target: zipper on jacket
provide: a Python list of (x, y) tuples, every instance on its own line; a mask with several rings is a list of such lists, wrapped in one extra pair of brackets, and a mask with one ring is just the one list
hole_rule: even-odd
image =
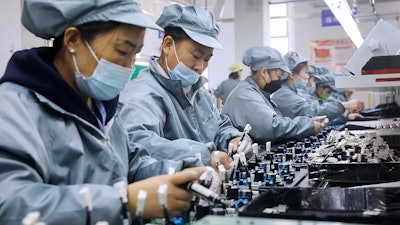
[(111, 150), (112, 150), (111, 141), (109, 136), (106, 136), (106, 141)]

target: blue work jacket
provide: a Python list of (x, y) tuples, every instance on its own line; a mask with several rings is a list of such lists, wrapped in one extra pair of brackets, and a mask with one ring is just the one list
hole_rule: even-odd
[(122, 203), (112, 184), (119, 181), (130, 183), (155, 175), (167, 173), (170, 167), (180, 170), (184, 167), (183, 161), (158, 161), (150, 157), (142, 147), (132, 143), (129, 147), (128, 136), (121, 119), (113, 113), (117, 108), (117, 100), (114, 107), (104, 103), (109, 113), (104, 133), (98, 128), (96, 118), (90, 119), (93, 114), (87, 107), (85, 102), (62, 78), (51, 62), (53, 49), (41, 48), (18, 52), (12, 57), (2, 78), (0, 88), (0, 198), (0, 224), (20, 225), (22, 220), (29, 212), (40, 211), (41, 220), (47, 224), (68, 225), (86, 224), (86, 210), (79, 193), (82, 187), (88, 187), (92, 199), (93, 209), (91, 213), (91, 221), (107, 221), (111, 224), (122, 224)]
[(120, 96), (120, 101), (123, 105), (121, 112), (122, 117), (129, 133), (129, 138), (131, 142), (141, 144), (150, 152), (152, 156), (158, 159), (172, 159), (177, 160), (195, 157), (196, 153), (201, 153), (201, 157), (203, 165), (210, 165), (210, 152), (216, 150), (228, 152), (228, 144), (231, 139), (242, 135), (242, 133), (232, 126), (230, 119), (225, 115), (221, 115), (217, 108), (213, 104), (210, 93), (202, 86), (208, 80), (201, 76), (197, 82), (191, 88), (187, 94), (185, 94), (180, 80), (176, 80), (170, 79), (162, 75), (157, 61), (158, 57), (152, 57), (150, 61), (149, 67), (142, 70), (137, 78), (128, 84)]
[(271, 98), (277, 105), (282, 114), (289, 117), (294, 118), (297, 116), (312, 116), (310, 117), (326, 115), (330, 121), (338, 117), (342, 117), (344, 112), (344, 108), (340, 102), (334, 101), (329, 101), (321, 102), (305, 98), (305, 96), (300, 94), (299, 91), (292, 87), (286, 82), (284, 82), (281, 88), (274, 93)]
[(259, 89), (257, 85), (251, 76), (249, 76), (240, 83), (231, 93), (225, 102), (222, 112), (230, 117), (233, 124), (239, 129), (243, 129), (248, 122), (253, 127), (249, 133), (251, 138), (258, 142), (265, 143), (266, 141), (279, 142), (297, 138), (301, 138), (309, 136), (313, 134), (314, 124), (311, 118), (306, 116), (300, 116), (293, 118), (283, 116), (275, 104), (270, 98), (270, 94), (264, 91)]

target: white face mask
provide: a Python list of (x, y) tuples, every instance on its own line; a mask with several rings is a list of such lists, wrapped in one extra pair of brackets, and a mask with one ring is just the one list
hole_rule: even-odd
[(165, 58), (166, 62), (166, 66), (168, 70), (170, 78), (172, 79), (179, 80), (181, 80), (183, 88), (184, 87), (186, 87), (191, 86), (197, 82), (200, 77), (200, 74), (186, 66), (182, 61), (180, 61), (177, 55), (174, 40), (173, 42), (174, 52), (178, 63), (173, 70), (170, 70), (169, 65), (168, 67), (167, 57)]
[(75, 72), (76, 83), (79, 90), (85, 95), (94, 99), (99, 100), (110, 100), (114, 98), (122, 91), (129, 81), (133, 73), (134, 69), (129, 69), (116, 64), (110, 62), (102, 58), (99, 60), (88, 43), (85, 42), (92, 55), (98, 63), (91, 77), (85, 78), (80, 72), (76, 60), (74, 52), (71, 51), (76, 71)]

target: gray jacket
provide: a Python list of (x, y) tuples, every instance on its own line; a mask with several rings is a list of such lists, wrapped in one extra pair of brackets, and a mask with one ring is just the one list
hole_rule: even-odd
[(232, 90), (237, 86), (240, 81), (239, 77), (238, 79), (229, 79), (222, 81), (218, 87), (214, 90), (214, 93), (215, 97), (223, 97), (223, 102), (221, 103), (224, 103), (226, 99), (229, 95)]
[(125, 180), (129, 183), (162, 173), (166, 173), (171, 166), (179, 170), (183, 167), (182, 162), (163, 161), (159, 162), (152, 158), (138, 145), (132, 145), (128, 151), (127, 133), (123, 128), (122, 120), (117, 116), (108, 123), (105, 135), (96, 127), (84, 120), (62, 109), (43, 96), (24, 87), (16, 84), (6, 82), (0, 85), (0, 101), (2, 105), (0, 109), (0, 138), (0, 224), (21, 224), (21, 220), (28, 212), (39, 211), (44, 222), (58, 225), (85, 224), (85, 209), (82, 204), (79, 192), (82, 187), (89, 187), (93, 203), (92, 221), (106, 220), (113, 224), (122, 224), (121, 217), (121, 203), (117, 193), (112, 186), (116, 181)]
[(292, 119), (288, 117), (284, 117), (276, 106), (274, 102), (270, 100), (269, 93), (259, 89), (251, 76), (249, 76), (244, 80), (233, 90), (228, 98), (225, 102), (224, 107), (222, 112), (230, 117), (234, 126), (242, 130), (248, 122), (253, 127), (249, 133), (249, 134), (254, 140), (261, 143), (265, 143), (267, 141), (277, 142), (284, 141), (296, 138), (301, 138), (309, 136), (313, 134), (314, 124), (310, 117), (303, 116), (299, 116)]
[(201, 76), (197, 83), (193, 85), (187, 94), (184, 93), (180, 80), (174, 80), (167, 78), (160, 74), (156, 57), (152, 57), (148, 68), (143, 69), (137, 78), (130, 83), (121, 94), (120, 98), (120, 102), (124, 104), (121, 111), (121, 115), (128, 130), (130, 142), (141, 144), (150, 152), (152, 156), (158, 159), (185, 159), (195, 157), (195, 153), (201, 153), (202, 161), (205, 165), (210, 165), (210, 152), (214, 150), (221, 150), (227, 152), (228, 143), (232, 138), (240, 136), (242, 133), (232, 126), (230, 119), (225, 115), (221, 115), (212, 102), (210, 93), (202, 86), (208, 80)]
[(337, 111), (342, 112), (337, 114), (336, 113), (336, 117), (331, 118), (327, 115), (330, 120), (328, 124), (326, 125), (330, 126), (337, 125), (342, 125), (346, 123), (347, 121), (347, 116), (348, 116), (350, 112), (349, 110), (345, 110), (343, 106), (338, 100), (331, 97), (327, 98), (329, 99), (324, 100), (320, 98), (314, 93), (311, 94), (307, 92), (303, 91), (299, 94), (303, 96), (309, 104), (315, 105), (319, 104), (321, 108), (322, 107), (326, 107), (329, 111), (335, 110), (335, 105), (337, 105), (342, 109)]

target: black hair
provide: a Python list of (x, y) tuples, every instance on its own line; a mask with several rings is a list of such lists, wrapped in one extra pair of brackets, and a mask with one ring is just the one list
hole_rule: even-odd
[[(94, 39), (99, 35), (106, 33), (116, 28), (122, 23), (110, 21), (108, 22), (93, 22), (80, 25), (79, 24), (76, 28), (80, 31), (80, 33), (83, 39), (90, 43), (93, 39)], [(54, 52), (58, 52), (61, 48), (63, 43), (63, 39), (64, 33), (63, 34), (55, 38), (53, 42), (53, 50)]]
[(229, 79), (235, 79), (239, 78), (239, 76), (238, 72), (231, 72), (229, 75)]
[[(274, 68), (272, 69), (267, 69), (267, 73), (270, 75), (273, 71), (279, 70), (279, 68)], [(255, 75), (259, 70), (256, 71), (252, 70), (251, 71), (251, 75)]]
[(307, 67), (308, 63), (309, 62), (302, 62), (298, 64), (293, 68), (292, 73), (297, 74), (299, 74), (301, 70), (305, 67)]
[(174, 40), (175, 43), (179, 42), (183, 40), (191, 39), (184, 31), (182, 28), (178, 27), (166, 27), (164, 30), (164, 38), (168, 36), (171, 36)]

